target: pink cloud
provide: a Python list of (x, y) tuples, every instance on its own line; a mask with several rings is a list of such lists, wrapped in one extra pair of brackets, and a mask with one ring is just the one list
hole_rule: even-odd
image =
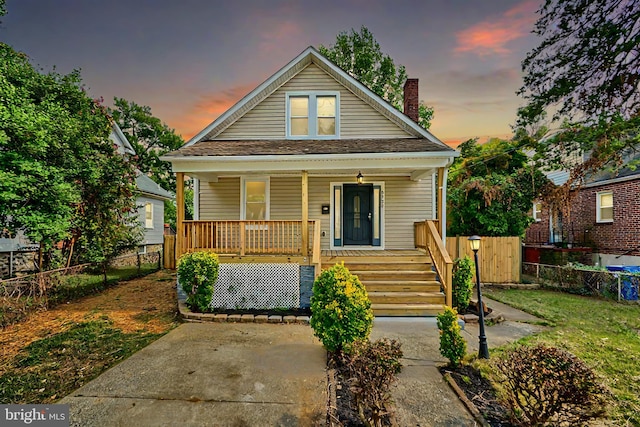
[(180, 134), (187, 140), (199, 132), (225, 112), (257, 86), (257, 83), (238, 85), (219, 92), (202, 95), (196, 101), (191, 108), (188, 108), (186, 113), (168, 119), (168, 123)]
[(510, 53), (510, 49), (507, 46), (509, 42), (527, 36), (530, 32), (537, 17), (536, 12), (539, 6), (539, 2), (535, 0), (526, 0), (503, 13), (503, 14), (495, 18), (489, 18), (457, 33), (457, 45), (454, 52), (471, 52), (482, 56), (494, 54), (503, 55)]

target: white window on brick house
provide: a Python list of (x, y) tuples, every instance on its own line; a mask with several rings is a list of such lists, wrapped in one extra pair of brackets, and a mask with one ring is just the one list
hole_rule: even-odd
[(291, 139), (325, 139), (336, 138), (339, 134), (339, 92), (290, 92), (286, 94), (287, 137)]
[(613, 194), (610, 190), (596, 193), (596, 221), (599, 223), (613, 222)]
[(532, 214), (533, 218), (535, 222), (540, 222), (541, 220), (542, 207), (542, 203), (540, 202), (535, 202), (533, 203)]
[(148, 201), (145, 205), (145, 228), (150, 229), (154, 228), (153, 227), (153, 204), (149, 202)]

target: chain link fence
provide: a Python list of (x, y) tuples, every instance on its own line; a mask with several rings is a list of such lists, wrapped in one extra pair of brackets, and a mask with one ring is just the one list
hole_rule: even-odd
[(613, 272), (604, 270), (584, 268), (568, 265), (562, 266), (531, 263), (523, 263), (523, 274), (533, 278), (536, 282), (546, 286), (558, 288), (574, 293), (588, 295), (601, 295), (610, 299), (638, 301), (638, 296), (640, 289), (640, 274), (619, 271)]

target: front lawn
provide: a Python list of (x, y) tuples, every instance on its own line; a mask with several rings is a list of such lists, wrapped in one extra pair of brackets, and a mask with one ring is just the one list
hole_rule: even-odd
[(552, 327), (547, 331), (522, 339), (519, 343), (543, 343), (564, 349), (574, 354), (584, 361), (602, 377), (604, 383), (612, 392), (614, 397), (608, 417), (621, 425), (640, 425), (640, 305), (616, 302), (593, 297), (587, 297), (547, 290), (509, 290), (488, 289), (484, 292), (489, 297), (545, 319)]

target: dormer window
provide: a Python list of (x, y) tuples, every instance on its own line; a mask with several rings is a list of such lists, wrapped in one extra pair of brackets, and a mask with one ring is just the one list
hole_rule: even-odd
[(291, 139), (324, 139), (337, 138), (339, 134), (339, 92), (291, 92), (286, 95), (287, 107), (287, 137)]

